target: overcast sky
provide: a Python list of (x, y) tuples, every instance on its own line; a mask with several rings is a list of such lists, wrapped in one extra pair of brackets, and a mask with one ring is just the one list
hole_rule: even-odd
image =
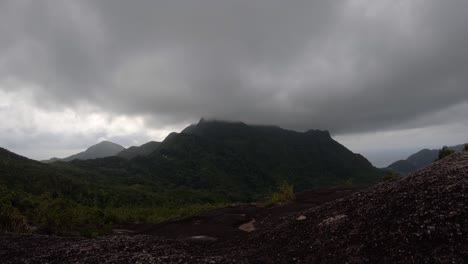
[(0, 0), (0, 146), (35, 159), (67, 156), (105, 139), (127, 146), (142, 144), (150, 140), (162, 140), (170, 131), (178, 131), (202, 117), (243, 121), (247, 123), (272, 124), (295, 130), (328, 129), (337, 140), (355, 152), (362, 153), (377, 166), (384, 166), (421, 148), (463, 143), (468, 141), (468, 0), (349, 0), (323, 1), (301, 0), (52, 0)]

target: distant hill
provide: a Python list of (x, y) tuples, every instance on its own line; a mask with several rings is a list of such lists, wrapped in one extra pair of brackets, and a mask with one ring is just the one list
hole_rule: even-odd
[(56, 157), (53, 157), (53, 158), (46, 160), (41, 160), (41, 162), (46, 163), (52, 163), (57, 161), (61, 161), (61, 159)]
[(261, 126), (249, 125), (239, 122), (207, 121), (202, 120), (197, 124), (189, 126), (180, 133), (172, 133), (150, 155), (137, 157), (126, 162), (112, 157), (110, 158), (72, 162), (76, 166), (90, 170), (97, 170), (112, 175), (132, 179), (138, 175), (139, 181), (158, 181), (161, 186), (174, 186), (214, 193), (225, 199), (234, 201), (239, 200), (246, 201), (267, 194), (281, 182), (285, 180), (293, 184), (296, 190), (335, 185), (368, 185), (380, 181), (382, 175), (380, 170), (376, 169), (362, 156), (354, 153), (332, 139), (328, 131), (312, 130), (305, 132), (298, 132), (273, 126)]
[[(410, 173), (415, 171), (421, 168), (423, 168), (431, 164), (438, 158), (438, 154), (439, 150), (437, 149), (424, 149), (411, 155), (405, 160), (400, 160), (395, 162), (388, 166), (388, 168), (394, 171), (404, 174)], [(448, 147), (458, 152), (463, 150), (464, 146), (463, 144), (459, 145)]]
[(8, 165), (12, 163), (13, 162), (29, 162), (37, 164), (41, 164), (39, 162), (32, 160), (14, 153), (9, 151), (6, 149), (0, 147), (0, 159), (3, 163), (4, 165)]
[(53, 158), (49, 160), (45, 160), (41, 162), (48, 163), (59, 161), (64, 161), (68, 162), (76, 159), (79, 160), (83, 160), (101, 158), (107, 157), (114, 156), (126, 149), (124, 147), (118, 144), (108, 141), (103, 141), (99, 143), (90, 147), (84, 151), (70, 156), (62, 159), (58, 158)]
[(137, 146), (133, 146), (123, 150), (118, 153), (117, 156), (127, 159), (131, 159), (136, 157), (139, 156), (146, 156), (150, 154), (156, 150), (161, 143), (162, 142), (158, 142), (153, 141), (146, 143), (138, 147)]
[[(1, 186), (7, 188), (8, 192), (12, 192), (26, 200), (29, 195), (33, 196), (45, 193), (66, 194), (69, 198), (82, 196), (89, 191), (84, 181), (86, 177), (86, 173), (76, 170), (62, 170), (57, 167), (20, 156), (5, 149), (0, 148), (0, 193), (2, 193)], [(4, 197), (9, 195), (1, 195)], [(75, 175), (79, 177), (74, 178)]]

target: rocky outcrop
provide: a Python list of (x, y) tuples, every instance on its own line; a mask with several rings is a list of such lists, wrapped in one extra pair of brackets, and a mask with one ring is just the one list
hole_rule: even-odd
[(296, 262), (309, 263), (465, 263), (468, 259), (468, 153), (457, 153), (417, 173), (390, 182), (382, 183), (363, 191), (333, 202), (301, 212), (307, 218), (301, 222), (292, 217), (277, 223), (249, 237), (247, 242), (230, 244), (233, 255), (253, 262), (270, 263), (292, 263)]
[(97, 263), (120, 263), (124, 264), (131, 263), (209, 263), (210, 259), (198, 254), (200, 250), (196, 243), (188, 244), (181, 241), (162, 239), (157, 237), (140, 235), (136, 236), (112, 236), (102, 237), (95, 239), (89, 239), (54, 237), (32, 235), (28, 236), (7, 236), (0, 237), (0, 255), (1, 263)]

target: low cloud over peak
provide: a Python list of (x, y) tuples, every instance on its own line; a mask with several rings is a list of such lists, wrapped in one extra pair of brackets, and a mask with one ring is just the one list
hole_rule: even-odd
[[(67, 109), (81, 115), (80, 107), (85, 104), (110, 117), (125, 117), (141, 121), (141, 130), (163, 131), (181, 127), (202, 117), (244, 121), (249, 123), (270, 124), (301, 130), (312, 128), (326, 129), (337, 135), (405, 130), (442, 125), (453, 126), (467, 123), (455, 109), (466, 109), (468, 72), (468, 15), (468, 2), (455, 0), (439, 1), (388, 1), (351, 0), (347, 1), (263, 0), (225, 1), (221, 0), (127, 1), (113, 0), (95, 1), (81, 0), (51, 1), (5, 0), (0, 5), (0, 93), (20, 96), (19, 87), (10, 83), (28, 84), (28, 107), (47, 113)], [(15, 146), (17, 138), (5, 130), (12, 125), (1, 125), (2, 144)], [(20, 111), (11, 109), (19, 106), (10, 102), (6, 111), (7, 98), (0, 98), (0, 115)], [(27, 127), (26, 122), (14, 127)]]

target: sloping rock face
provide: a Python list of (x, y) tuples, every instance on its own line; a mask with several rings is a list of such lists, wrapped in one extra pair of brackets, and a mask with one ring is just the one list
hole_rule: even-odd
[(123, 264), (132, 263), (209, 263), (216, 257), (205, 257), (199, 253), (200, 249), (198, 244), (191, 245), (175, 240), (166, 240), (152, 236), (111, 236), (94, 239), (86, 239), (39, 236), (35, 235), (31, 236), (7, 236), (0, 237), (0, 257), (1, 263), (85, 263), (92, 264), (115, 263)]
[(468, 263), (468, 153), (457, 153), (427, 168), (409, 176), (400, 178), (392, 182), (382, 183), (366, 190), (321, 206), (301, 212), (307, 219), (297, 222), (297, 217), (288, 219), (250, 237), (244, 246), (234, 246), (232, 257), (245, 258), (254, 263), (292, 263), (296, 262), (307, 263)]
[(383, 183), (340, 199), (290, 215), (268, 223), (244, 237), (232, 240), (202, 244), (178, 240), (167, 240), (151, 236), (112, 236), (95, 239), (76, 239), (33, 236), (0, 236), (0, 259), (5, 263), (134, 263), (138, 262), (145, 263), (468, 263), (468, 153), (457, 153), (411, 175), (389, 182)]

